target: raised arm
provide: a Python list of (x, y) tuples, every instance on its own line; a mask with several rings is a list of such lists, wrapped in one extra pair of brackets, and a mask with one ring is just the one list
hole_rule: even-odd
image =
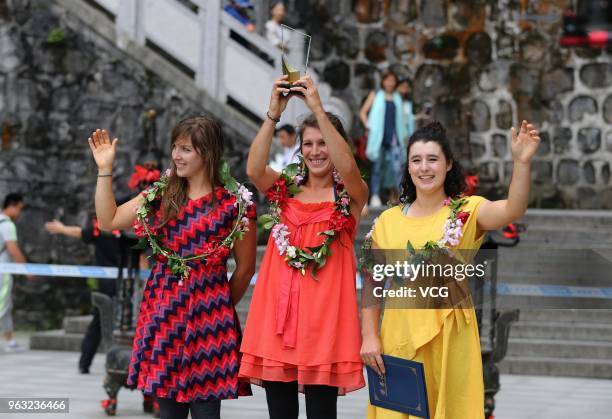
[(321, 132), (329, 153), (331, 161), (343, 180), (348, 193), (352, 201), (352, 211), (357, 211), (358, 215), (367, 202), (368, 194), (368, 189), (367, 185), (363, 180), (352, 151), (349, 145), (342, 137), (335, 128), (329, 119), (323, 107), (315, 84), (309, 76), (305, 76), (296, 83), (301, 85), (290, 89), (290, 90), (302, 93), (302, 97), (308, 107), (315, 115)]
[(95, 161), (98, 167), (98, 175), (95, 196), (95, 201), (96, 213), (100, 228), (104, 230), (124, 230), (130, 228), (136, 216), (135, 212), (137, 207), (142, 203), (143, 198), (140, 194), (131, 200), (118, 207), (112, 190), (112, 171), (118, 139), (114, 138), (111, 143), (108, 131), (97, 129), (88, 140)]
[(60, 221), (56, 219), (45, 223), (44, 227), (46, 231), (52, 234), (61, 234), (66, 236), (75, 238), (79, 239), (82, 238), (82, 228), (78, 226), (68, 226), (64, 224)]
[(267, 115), (250, 147), (248, 156), (246, 169), (247, 175), (260, 192), (266, 192), (278, 178), (280, 174), (272, 169), (268, 164), (271, 144), (275, 129), (275, 120), (279, 120), (282, 113), (285, 109), (290, 98), (290, 90), (281, 85), (287, 82), (287, 76), (282, 76), (274, 81)]
[(368, 95), (360, 110), (359, 115), (360, 120), (367, 131), (368, 128), (369, 129), (368, 119), (368, 115), (375, 98), (375, 92), (373, 91), (368, 94)]
[(531, 162), (539, 146), (540, 140), (539, 133), (532, 124), (523, 120), (518, 136), (514, 126), (511, 131), (512, 143), (511, 147), (513, 159), (513, 171), (507, 200), (487, 201), (483, 202), (478, 213), (478, 226), (480, 230), (495, 230), (503, 227), (521, 217), (527, 209), (531, 180)]

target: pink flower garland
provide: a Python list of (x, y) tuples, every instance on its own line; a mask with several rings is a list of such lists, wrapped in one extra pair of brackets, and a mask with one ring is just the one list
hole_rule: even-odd
[(297, 269), (304, 275), (306, 269), (310, 264), (312, 277), (316, 279), (316, 270), (321, 269), (325, 264), (327, 256), (329, 256), (331, 243), (339, 232), (349, 227), (351, 223), (350, 216), (350, 198), (337, 173), (334, 170), (334, 178), (337, 195), (335, 203), (335, 210), (328, 223), (328, 229), (319, 233), (326, 238), (320, 246), (310, 247), (306, 250), (290, 244), (289, 239), (290, 232), (287, 226), (281, 222), (281, 208), (286, 202), (288, 195), (294, 195), (300, 192), (299, 185), (304, 179), (304, 175), (299, 172), (299, 163), (294, 163), (285, 168), (279, 178), (267, 192), (266, 196), (270, 203), (270, 214), (261, 215), (260, 220), (265, 229), (271, 229), (271, 236), (280, 255), (285, 257), (286, 263), (291, 267)]

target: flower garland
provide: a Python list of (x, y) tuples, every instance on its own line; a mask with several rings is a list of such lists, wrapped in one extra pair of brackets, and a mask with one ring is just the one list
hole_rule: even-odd
[(170, 169), (166, 170), (164, 175), (148, 189), (142, 192), (143, 202), (136, 210), (136, 219), (134, 223), (134, 232), (141, 239), (135, 248), (144, 249), (148, 244), (153, 252), (153, 257), (160, 262), (167, 263), (173, 275), (179, 276), (179, 285), (182, 285), (183, 279), (188, 278), (190, 269), (187, 262), (203, 259), (212, 264), (221, 263), (229, 254), (236, 239), (240, 240), (248, 230), (249, 221), (245, 214), (247, 209), (252, 203), (252, 193), (243, 185), (239, 183), (231, 176), (228, 163), (224, 162), (221, 167), (220, 178), (225, 189), (236, 198), (234, 205), (238, 207), (238, 214), (236, 223), (230, 233), (223, 239), (214, 243), (205, 243), (204, 248), (200, 253), (183, 257), (172, 250), (162, 245), (163, 235), (155, 225), (151, 226), (147, 223), (149, 219), (154, 214), (153, 203), (161, 198), (165, 192), (170, 174)]
[(143, 166), (137, 164), (134, 171), (129, 180), (128, 185), (129, 189), (137, 189), (141, 183), (150, 184), (154, 183), (160, 179), (160, 171), (156, 169), (149, 169)]
[[(428, 260), (433, 252), (441, 250), (445, 250), (458, 245), (463, 234), (463, 228), (471, 213), (460, 210), (468, 201), (466, 197), (462, 196), (457, 198), (448, 198), (443, 201), (443, 205), (449, 207), (450, 213), (444, 224), (441, 238), (437, 241), (431, 240), (425, 243), (423, 247), (424, 255), (417, 256), (418, 260)], [(373, 260), (371, 253), (372, 241), (372, 234), (376, 220), (375, 219), (371, 229), (366, 235), (363, 243), (360, 249), (360, 254), (358, 264), (360, 270), (371, 271)], [(416, 256), (416, 251), (409, 239), (406, 246), (409, 252), (412, 256)]]
[(317, 233), (326, 237), (321, 245), (303, 249), (289, 243), (289, 229), (281, 220), (282, 207), (286, 204), (288, 196), (294, 196), (302, 190), (298, 187), (306, 177), (302, 168), (305, 164), (301, 161), (289, 165), (282, 171), (279, 178), (265, 194), (270, 204), (270, 212), (258, 218), (264, 229), (271, 230), (271, 234), (280, 255), (285, 257), (285, 262), (291, 267), (298, 270), (304, 275), (309, 265), (312, 277), (317, 280), (316, 271), (324, 267), (328, 256), (331, 255), (330, 245), (338, 234), (350, 225), (350, 198), (344, 186), (336, 172), (334, 172), (334, 179), (336, 191), (335, 209), (328, 223), (328, 230)]

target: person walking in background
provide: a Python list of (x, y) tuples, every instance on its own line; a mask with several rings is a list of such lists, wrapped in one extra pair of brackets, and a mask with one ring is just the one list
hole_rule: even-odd
[(282, 35), (281, 22), (282, 24), (286, 13), (286, 7), (282, 1), (277, 1), (272, 4), (270, 11), (271, 16), (269, 20), (265, 23), (266, 34), (266, 38), (271, 44), (280, 49), (283, 49), (282, 39)]
[(397, 76), (392, 72), (387, 72), (382, 75), (381, 86), (380, 90), (370, 92), (360, 111), (360, 119), (366, 130), (368, 138), (366, 148), (366, 154), (372, 165), (370, 184), (371, 197), (370, 202), (370, 207), (380, 207), (382, 203), (379, 193), (382, 187), (390, 190), (390, 201), (397, 199), (397, 180), (400, 176), (402, 164), (405, 160), (405, 150), (406, 126), (404, 121), (402, 97), (395, 90), (397, 86)]
[(397, 90), (398, 94), (402, 97), (402, 104), (403, 120), (405, 124), (406, 128), (406, 138), (409, 138), (413, 133), (415, 129), (415, 117), (413, 111), (412, 94), (412, 90), (409, 78), (402, 78), (398, 80)]
[(297, 156), (299, 151), (299, 145), (297, 141), (296, 129), (290, 124), (285, 124), (276, 130), (276, 136), (279, 140), (282, 150), (275, 154), (274, 158), (270, 162), (270, 167), (274, 170), (278, 172), (282, 171), (288, 164), (297, 162), (298, 160)]
[[(19, 217), (25, 205), (23, 195), (19, 193), (9, 193), (5, 198), (2, 211), (0, 213), (0, 263), (27, 263), (26, 259), (19, 247), (16, 227), (14, 223)], [(12, 301), (12, 294), (13, 282), (12, 275), (8, 273), (0, 273), (0, 329), (3, 331), (5, 343), (5, 351), (10, 352), (17, 351), (21, 349), (13, 336)], [(34, 277), (28, 276), (29, 280)]]
[[(120, 240), (121, 232), (117, 230), (111, 232), (101, 231), (96, 217), (91, 217), (84, 227), (66, 225), (56, 219), (44, 224), (45, 230), (51, 234), (59, 234), (81, 240), (85, 243), (94, 245), (96, 265), (100, 266), (119, 267)], [(80, 374), (89, 374), (90, 367), (101, 340), (100, 314), (97, 308), (93, 306), (93, 317), (91, 321), (81, 344), (81, 354), (78, 365)], [(98, 290), (112, 298), (116, 293), (115, 279), (109, 278), (98, 279)]]

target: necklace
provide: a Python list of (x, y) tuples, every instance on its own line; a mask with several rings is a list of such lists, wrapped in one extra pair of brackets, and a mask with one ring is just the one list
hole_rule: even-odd
[(162, 263), (166, 263), (173, 274), (179, 277), (179, 285), (182, 285), (184, 279), (188, 278), (191, 269), (186, 262), (204, 259), (211, 264), (220, 263), (228, 256), (236, 239), (241, 239), (248, 230), (249, 221), (246, 215), (247, 208), (252, 205), (252, 193), (243, 185), (237, 182), (231, 175), (227, 162), (223, 162), (220, 172), (220, 178), (223, 186), (236, 200), (234, 205), (238, 207), (238, 214), (237, 219), (230, 233), (223, 239), (213, 243), (205, 243), (202, 251), (197, 254), (182, 257), (177, 253), (162, 244), (162, 234), (155, 225), (149, 225), (148, 221), (154, 214), (153, 203), (161, 199), (167, 187), (168, 179), (170, 175), (170, 169), (166, 170), (165, 174), (148, 189), (142, 192), (144, 199), (142, 204), (138, 207), (134, 224), (134, 232), (140, 239), (136, 248), (144, 249), (148, 244), (151, 248), (155, 259)]
[(259, 220), (265, 229), (271, 230), (271, 234), (279, 253), (290, 267), (298, 270), (305, 276), (306, 269), (310, 267), (310, 272), (313, 278), (317, 281), (316, 272), (324, 266), (328, 257), (331, 253), (330, 248), (332, 242), (340, 232), (350, 226), (350, 198), (338, 175), (334, 171), (335, 207), (328, 223), (328, 229), (317, 234), (325, 236), (323, 243), (318, 246), (310, 247), (303, 249), (290, 243), (288, 237), (290, 233), (287, 225), (281, 222), (282, 207), (286, 204), (288, 196), (294, 196), (302, 190), (298, 187), (305, 178), (305, 165), (302, 159), (300, 162), (288, 165), (281, 173), (278, 179), (267, 192), (266, 196), (270, 204), (270, 213), (262, 215)]
[[(466, 197), (461, 196), (456, 198), (446, 198), (443, 202), (443, 206), (449, 207), (450, 211), (449, 217), (445, 221), (442, 231), (441, 239), (428, 241), (423, 245), (424, 255), (418, 255), (418, 259), (427, 260), (433, 251), (444, 250), (451, 248), (458, 245), (463, 234), (463, 228), (471, 213), (460, 210), (468, 201)], [(371, 229), (366, 235), (363, 243), (360, 249), (360, 254), (358, 262), (359, 269), (371, 272), (372, 266), (374, 262), (371, 250), (372, 246), (372, 235), (377, 219), (375, 219)], [(412, 256), (416, 256), (416, 250), (410, 240), (407, 240), (406, 248)], [(406, 216), (410, 204), (405, 204), (402, 208), (402, 213)]]

